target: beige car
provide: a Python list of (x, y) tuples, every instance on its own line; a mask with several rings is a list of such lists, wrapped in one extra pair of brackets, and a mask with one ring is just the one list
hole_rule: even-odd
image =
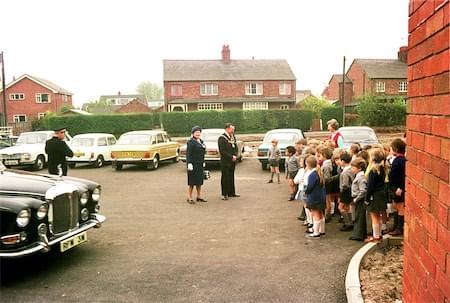
[(180, 147), (178, 143), (171, 140), (167, 133), (161, 130), (144, 130), (142, 131), (133, 131), (122, 134), (115, 145), (113, 146), (111, 154), (112, 163), (112, 167), (117, 170), (121, 170), (124, 164), (142, 165), (149, 169), (157, 169), (161, 161), (170, 160), (177, 163), (179, 159), (179, 151)]

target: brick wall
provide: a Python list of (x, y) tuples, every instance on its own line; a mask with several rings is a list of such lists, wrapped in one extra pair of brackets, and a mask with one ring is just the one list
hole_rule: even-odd
[[(326, 97), (330, 100), (340, 100), (341, 98), (341, 91), (342, 87), (341, 83), (338, 83), (343, 80), (341, 79), (336, 79), (336, 77), (333, 77), (328, 85), (325, 97)], [(345, 102), (348, 103), (352, 100), (353, 96), (353, 84), (351, 83), (345, 83)]]
[(450, 302), (450, 191), (449, 183), (450, 137), (449, 48), (449, 8), (450, 4), (448, 0), (430, 0), (426, 1), (410, 0), (409, 11), (408, 95), (407, 139), (408, 147), (407, 154), (406, 221), (404, 248), (404, 283), (403, 302)]
[[(399, 92), (399, 88), (400, 82), (408, 80), (406, 78), (404, 79), (370, 79), (369, 81), (369, 85), (368, 89), (366, 86), (366, 94), (379, 95), (394, 95), (405, 96), (406, 98), (407, 93), (405, 92)], [(385, 84), (385, 92), (376, 92), (376, 83), (378, 82), (384, 82)]]

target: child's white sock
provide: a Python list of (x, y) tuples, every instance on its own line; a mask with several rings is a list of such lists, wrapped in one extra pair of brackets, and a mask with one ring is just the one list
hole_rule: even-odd
[(381, 225), (378, 223), (372, 223), (373, 235), (374, 238), (380, 238), (381, 234)]
[(325, 218), (323, 217), (320, 221), (320, 233), (323, 234), (325, 233)]
[(384, 231), (387, 229), (387, 225), (384, 223), (382, 223), (381, 226), (381, 230)]
[(307, 222), (308, 224), (312, 224), (313, 222), (313, 220), (311, 212), (308, 208), (305, 208), (306, 218), (307, 216)]
[(313, 225), (313, 235), (320, 235), (320, 229), (321, 221), (314, 220)]
[(335, 209), (335, 202), (331, 202), (331, 209), (330, 214), (333, 215), (334, 215)]

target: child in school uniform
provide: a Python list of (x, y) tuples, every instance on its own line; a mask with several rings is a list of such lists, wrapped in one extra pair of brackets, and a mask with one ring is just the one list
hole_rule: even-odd
[(387, 200), (387, 196), (385, 184), (386, 175), (385, 158), (384, 150), (375, 147), (370, 154), (371, 168), (368, 175), (367, 184), (367, 189), (365, 202), (367, 206), (367, 209), (371, 217), (373, 235), (365, 240), (365, 242), (380, 242), (382, 235), (381, 225), (382, 223), (382, 213), (386, 210)]
[(405, 172), (406, 160), (405, 156), (406, 146), (405, 142), (401, 139), (398, 138), (393, 140), (391, 144), (391, 151), (394, 157), (392, 161), (389, 177), (389, 184), (393, 205), (396, 211), (397, 215), (397, 220), (395, 220), (395, 214), (394, 217), (394, 230), (389, 233), (390, 235), (397, 236), (403, 235), (404, 217), (405, 188)]
[(352, 171), (355, 175), (351, 188), (353, 201), (355, 205), (355, 222), (352, 236), (348, 239), (358, 241), (363, 241), (366, 237), (367, 233), (366, 212), (366, 207), (365, 202), (367, 186), (367, 181), (365, 177), (364, 172), (366, 168), (366, 162), (361, 158), (357, 158), (351, 162), (351, 167)]
[(317, 154), (318, 160), (322, 163), (321, 168), (322, 174), (324, 178), (325, 185), (326, 191), (326, 200), (325, 219), (326, 224), (331, 221), (331, 211), (332, 193), (333, 165), (331, 159), (334, 151), (327, 147), (322, 147)]
[(340, 189), (339, 210), (344, 219), (344, 223), (340, 230), (343, 231), (349, 231), (353, 230), (352, 217), (350, 210), (350, 203), (352, 202), (351, 193), (351, 187), (354, 177), (353, 173), (350, 166), (351, 158), (350, 153), (345, 152), (340, 156), (342, 171), (340, 175), (339, 183)]
[(303, 138), (304, 139), (300, 139), (295, 142), (296, 156), (299, 157), (303, 155), (305, 155), (305, 151), (307, 143), (307, 140)]
[(323, 213), (325, 209), (326, 199), (325, 186), (323, 178), (320, 167), (318, 166), (318, 162), (316, 156), (307, 156), (306, 161), (307, 169), (311, 171), (308, 177), (307, 184), (305, 191), (306, 195), (306, 201), (307, 207), (311, 212), (313, 219), (313, 228), (306, 231), (310, 235), (306, 236), (311, 239), (317, 239), (325, 235), (325, 219)]
[(296, 151), (294, 146), (290, 146), (286, 147), (285, 153), (287, 157), (285, 161), (285, 166), (286, 178), (288, 182), (289, 192), (289, 201), (293, 201), (295, 198), (296, 188), (297, 190), (296, 185), (293, 180), (294, 180), (295, 176), (297, 173), (299, 168), (299, 164), (298, 159), (295, 155)]
[(300, 220), (304, 220), (304, 226), (308, 227), (312, 227), (312, 217), (310, 211), (306, 207), (306, 203), (305, 184), (310, 172), (309, 169), (307, 172), (305, 161), (306, 155), (300, 157), (299, 162), (300, 167), (294, 179), (294, 183), (296, 184), (298, 189), (295, 198), (297, 200), (300, 202), (300, 214), (297, 218)]
[(280, 179), (279, 164), (281, 157), (281, 152), (279, 147), (278, 146), (278, 141), (277, 139), (273, 139), (271, 143), (273, 145), (269, 148), (268, 153), (268, 158), (269, 164), (271, 171), (271, 177), (268, 183), (273, 183), (273, 178), (275, 173), (277, 175), (278, 183), (279, 184), (280, 183)]

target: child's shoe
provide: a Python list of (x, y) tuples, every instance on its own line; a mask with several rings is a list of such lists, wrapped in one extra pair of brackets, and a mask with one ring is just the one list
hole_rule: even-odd
[(272, 179), (267, 182), (268, 183), (273, 183), (273, 180)]

